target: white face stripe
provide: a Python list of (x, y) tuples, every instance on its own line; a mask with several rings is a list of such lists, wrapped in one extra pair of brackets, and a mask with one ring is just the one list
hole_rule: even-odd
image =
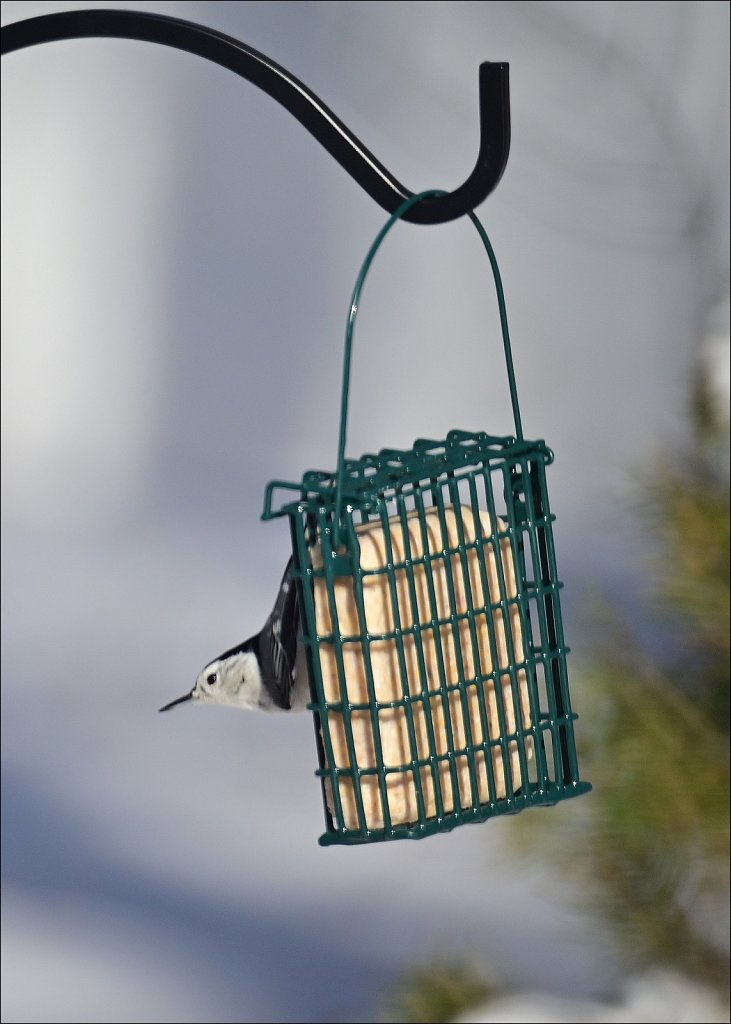
[[(214, 704), (242, 709), (255, 709), (275, 712), (285, 710), (275, 704), (263, 681), (257, 655), (251, 650), (238, 650), (236, 652), (210, 662), (201, 670), (191, 691), (159, 709), (164, 711), (188, 701), (204, 704)], [(310, 698), (309, 683), (304, 646), (298, 646), (294, 684), (291, 694), (291, 712), (304, 711)], [(217, 676), (215, 683), (211, 684), (207, 680), (213, 675)]]
[[(253, 651), (244, 651), (231, 655), (227, 659), (213, 661), (201, 671), (196, 682), (195, 692), (199, 699), (208, 703), (247, 709), (260, 708), (269, 709), (273, 703), (264, 689), (257, 659)], [(217, 678), (213, 685), (208, 683), (208, 678), (215, 674)]]

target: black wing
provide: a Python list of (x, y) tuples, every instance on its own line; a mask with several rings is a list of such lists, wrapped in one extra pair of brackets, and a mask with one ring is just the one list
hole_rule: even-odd
[(287, 709), (291, 708), (291, 695), (294, 684), (300, 616), (296, 582), (292, 575), (293, 563), (291, 557), (284, 572), (274, 607), (258, 637), (258, 654), (264, 683), (275, 704), (280, 708)]

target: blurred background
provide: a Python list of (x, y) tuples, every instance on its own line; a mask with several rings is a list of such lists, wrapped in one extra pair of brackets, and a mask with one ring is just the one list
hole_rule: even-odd
[[(510, 160), (498, 189), (479, 209), (502, 269), (526, 437), (544, 437), (557, 455), (549, 475), (583, 775), (595, 785), (588, 797), (418, 842), (326, 849), (311, 719), (186, 708), (161, 718), (155, 709), (190, 688), (201, 665), (259, 628), (270, 608), (289, 546), (286, 523), (259, 521), (266, 482), (335, 464), (343, 336), (352, 287), (363, 257), (387, 216), (285, 111), (255, 87), (205, 60), (165, 47), (124, 40), (67, 40), (2, 58), (2, 455), (3, 1021), (728, 1021), (728, 823), (729, 5), (719, 2), (2, 3), (2, 23), (88, 5), (154, 11), (206, 24), (258, 48), (305, 82), (409, 189), (456, 188), (472, 170), (478, 142), (477, 73), (481, 60), (509, 61), (513, 133)], [(474, 230), (462, 223), (394, 228), (367, 280), (356, 340), (348, 450), (353, 456), (459, 428), (508, 434), (512, 424), (488, 263)]]

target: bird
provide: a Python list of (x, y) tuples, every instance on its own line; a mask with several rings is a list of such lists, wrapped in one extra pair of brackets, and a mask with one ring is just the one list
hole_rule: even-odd
[(290, 557), (285, 569), (274, 606), (260, 632), (216, 657), (201, 670), (192, 689), (159, 709), (161, 713), (189, 701), (206, 704), (275, 712), (304, 710), (310, 698), (309, 681), (303, 647), (298, 641), (301, 632), (299, 604), (293, 572), (293, 561)]

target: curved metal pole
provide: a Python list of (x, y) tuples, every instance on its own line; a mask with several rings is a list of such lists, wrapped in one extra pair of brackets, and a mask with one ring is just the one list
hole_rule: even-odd
[[(81, 37), (107, 37), (126, 38), (158, 43), (194, 53), (227, 68), (256, 85), (284, 106), (327, 150), (379, 205), (391, 213), (414, 194), (401, 185), (314, 93), (286, 70), (264, 55), (230, 36), (194, 23), (154, 13), (122, 10), (79, 10), (41, 16), (6, 25), (2, 30), (2, 55), (41, 43)], [(421, 202), (405, 214), (403, 219), (422, 224), (442, 223), (460, 217), (476, 208), (496, 186), (506, 166), (510, 145), (509, 80), (507, 62), (484, 62), (479, 69), (480, 122), (480, 146), (475, 168), (465, 182), (453, 192)]]

